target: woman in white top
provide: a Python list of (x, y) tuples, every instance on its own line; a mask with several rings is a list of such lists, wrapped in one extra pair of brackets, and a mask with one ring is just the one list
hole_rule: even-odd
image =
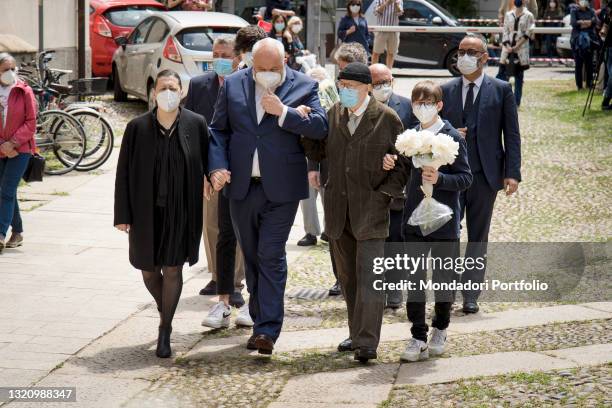
[[(529, 54), (530, 50), (529, 41), (533, 33), (533, 29), (535, 25), (535, 20), (533, 14), (525, 8), (523, 0), (514, 0), (515, 9), (506, 14), (504, 21), (502, 40), (502, 50), (500, 60), (500, 68), (497, 78), (507, 80), (509, 76), (515, 76), (515, 88), (514, 92), (517, 106), (520, 106), (522, 94), (524, 71), (529, 69)], [(513, 65), (513, 69), (509, 69), (509, 65)]]

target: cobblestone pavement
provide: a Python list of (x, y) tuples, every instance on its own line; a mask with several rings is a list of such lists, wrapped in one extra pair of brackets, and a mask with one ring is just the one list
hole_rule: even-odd
[(612, 403), (612, 364), (600, 366), (530, 373), (522, 373), (465, 380), (444, 384), (437, 384), (426, 386), (405, 386), (394, 388), (389, 399), (382, 404), (380, 408), (401, 408), (431, 406), (452, 407), (547, 407), (610, 407)]

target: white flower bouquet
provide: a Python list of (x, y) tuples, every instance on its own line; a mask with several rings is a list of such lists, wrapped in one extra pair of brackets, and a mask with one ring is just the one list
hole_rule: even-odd
[[(400, 154), (411, 158), (415, 168), (420, 168), (424, 166), (429, 166), (437, 169), (441, 166), (453, 163), (458, 154), (459, 144), (451, 136), (444, 134), (435, 134), (426, 130), (419, 131), (410, 129), (398, 136), (395, 146)], [(410, 216), (408, 224), (419, 227), (423, 236), (429, 235), (451, 220), (453, 212), (450, 207), (437, 201), (433, 197), (433, 184), (424, 182), (420, 187), (425, 196)]]

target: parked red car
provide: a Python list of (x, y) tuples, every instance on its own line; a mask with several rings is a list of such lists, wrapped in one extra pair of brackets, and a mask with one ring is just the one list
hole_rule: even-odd
[(128, 36), (136, 25), (154, 11), (165, 10), (165, 6), (154, 0), (90, 0), (90, 43), (92, 59), (92, 74), (96, 77), (109, 77), (112, 73), (112, 58), (117, 46), (113, 39), (120, 36)]

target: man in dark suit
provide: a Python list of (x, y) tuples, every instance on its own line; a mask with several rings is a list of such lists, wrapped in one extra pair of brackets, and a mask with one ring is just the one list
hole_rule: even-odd
[(260, 354), (271, 354), (282, 327), (284, 311), (284, 295), (287, 273), (285, 246), (301, 199), (308, 197), (308, 189), (306, 160), (299, 136), (315, 139), (324, 139), (327, 134), (327, 118), (318, 98), (318, 84), (310, 78), (287, 67), (284, 62), (285, 54), (282, 44), (274, 39), (268, 38), (259, 41), (253, 48), (253, 67), (239, 71), (226, 78), (219, 94), (211, 127), (211, 137), (209, 170), (214, 187), (217, 191), (227, 185), (225, 193), (230, 200), (230, 210), (234, 227), (245, 258), (247, 285), (250, 293), (249, 310), (255, 326), (247, 347), (258, 349)]
[[(393, 78), (391, 70), (385, 65), (380, 63), (369, 66), (372, 77), (372, 94), (377, 100), (393, 109), (398, 115), (405, 129), (415, 128), (419, 123), (412, 112), (411, 99), (399, 95), (393, 92)], [(404, 198), (397, 198), (392, 201), (390, 209), (390, 223), (389, 236), (386, 241), (389, 242), (402, 242), (401, 230), (402, 218), (405, 200)], [(391, 290), (387, 289), (385, 307), (395, 310), (399, 309), (403, 302), (402, 290)], [(386, 281), (397, 283), (401, 280), (403, 274), (401, 270), (393, 268), (385, 272)], [(386, 253), (385, 256), (394, 256), (394, 253)]]
[[(494, 205), (498, 191), (504, 189), (508, 196), (517, 191), (521, 176), (521, 149), (519, 125), (516, 105), (510, 84), (484, 74), (484, 68), (488, 58), (486, 42), (482, 36), (475, 34), (469, 34), (460, 42), (458, 66), (463, 75), (442, 85), (444, 107), (440, 115), (458, 129), (467, 142), (469, 163), (473, 174), (473, 181), (469, 189), (461, 193), (462, 216), (466, 217), (468, 243), (465, 256), (477, 258), (486, 256), (488, 237)], [(480, 291), (463, 291), (463, 312), (468, 313), (476, 313), (479, 309), (477, 302)], [(483, 282), (486, 268), (474, 269), (463, 274), (462, 281)]]
[[(232, 237), (219, 240), (220, 235), (219, 220), (219, 205), (224, 198), (214, 196), (204, 202), (205, 209), (204, 234), (205, 248), (212, 279), (200, 292), (201, 295), (212, 295), (221, 294), (218, 287), (219, 273), (231, 266), (235, 267), (234, 280), (234, 287), (229, 299), (229, 306), (241, 307), (245, 304), (241, 292), (243, 287), (242, 282), (244, 278), (244, 264), (240, 249), (236, 250), (236, 239), (230, 227), (229, 231)], [(202, 74), (191, 79), (185, 104), (185, 108), (202, 115), (206, 119), (206, 123), (211, 123), (219, 89), (225, 77), (232, 73), (237, 63), (234, 51), (234, 38), (227, 36), (220, 36), (215, 39), (213, 46), (213, 71)], [(223, 259), (229, 257), (233, 259)]]

